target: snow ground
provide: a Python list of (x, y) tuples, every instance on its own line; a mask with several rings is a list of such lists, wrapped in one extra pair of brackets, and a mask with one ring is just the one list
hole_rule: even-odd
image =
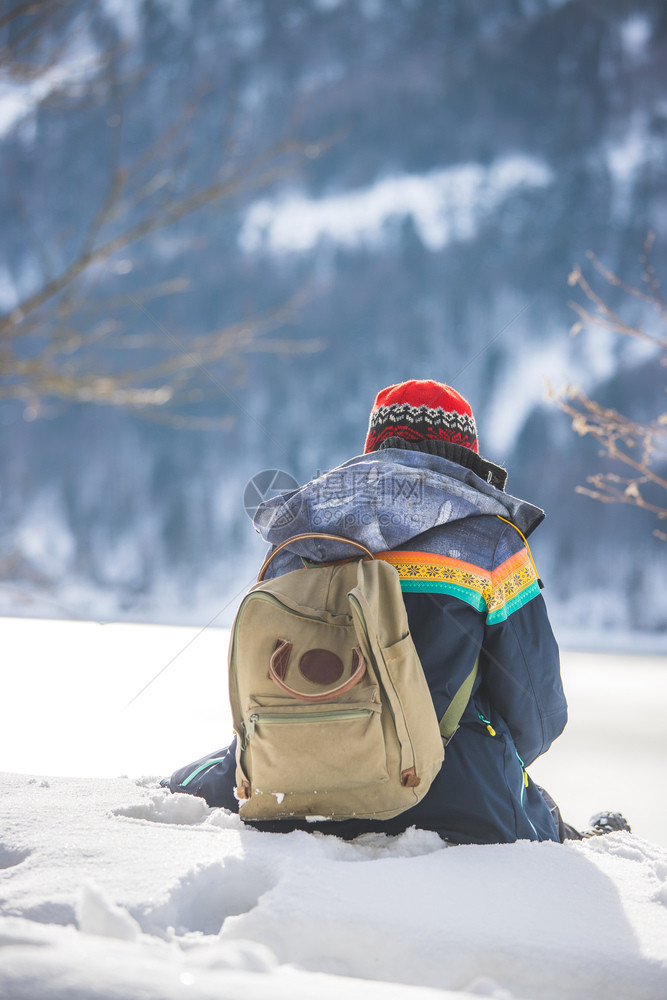
[[(0, 770), (45, 776), (104, 777), (162, 775), (229, 742), (232, 726), (225, 685), (229, 630), (0, 618), (0, 632), (5, 650), (11, 649), (11, 670), (5, 670), (0, 715)], [(667, 657), (658, 657), (563, 652), (564, 681), (570, 707), (570, 721), (565, 732), (552, 749), (531, 768), (532, 776), (551, 791), (571, 823), (583, 827), (592, 813), (604, 808), (623, 811), (638, 834), (667, 848), (667, 797), (664, 778), (667, 756)], [(153, 677), (154, 681), (129, 707), (125, 707)]]
[[(152, 778), (223, 744), (229, 724), (225, 698), (226, 631), (3, 619), (0, 623), (8, 663), (0, 715), (0, 769), (0, 801), (0, 999), (5, 1000), (178, 1000), (359, 997), (440, 997), (539, 1000), (663, 1000), (667, 994), (667, 826), (663, 785), (666, 742), (667, 664), (664, 659), (565, 654), (564, 671), (572, 711), (569, 731), (531, 773), (549, 787), (575, 823), (599, 807), (622, 807), (639, 835), (617, 834), (580, 843), (447, 847), (432, 833), (412, 830), (395, 839), (374, 835), (349, 843), (313, 834), (267, 835), (243, 828), (239, 819), (189, 796), (170, 796)], [(169, 663), (168, 668), (125, 710), (124, 706)]]

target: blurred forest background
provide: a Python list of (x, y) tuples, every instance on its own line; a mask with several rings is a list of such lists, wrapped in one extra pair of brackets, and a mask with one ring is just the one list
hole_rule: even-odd
[(483, 456), (509, 467), (508, 489), (548, 511), (532, 546), (559, 639), (592, 648), (667, 649), (666, 559), (665, 318), (659, 279), (667, 262), (667, 7), (662, 0), (111, 0), (3, 0), (0, 20), (0, 613), (34, 616), (227, 625), (264, 552), (243, 504), (246, 484), (260, 470), (277, 470), (302, 482), (362, 451), (372, 398), (381, 386), (412, 377), (451, 381), (474, 405)]

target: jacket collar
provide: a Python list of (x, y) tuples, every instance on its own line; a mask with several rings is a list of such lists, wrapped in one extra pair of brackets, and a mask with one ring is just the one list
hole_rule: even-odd
[(374, 450), (378, 452), (387, 448), (402, 450), (410, 450), (438, 456), (454, 462), (470, 470), (486, 482), (500, 490), (505, 490), (508, 474), (505, 469), (484, 459), (471, 449), (467, 447), (453, 443), (435, 439), (426, 439), (416, 442), (410, 442), (396, 435), (387, 439)]

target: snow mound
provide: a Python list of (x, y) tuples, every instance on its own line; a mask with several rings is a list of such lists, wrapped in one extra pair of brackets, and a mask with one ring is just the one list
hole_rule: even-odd
[(77, 918), (79, 929), (84, 933), (97, 935), (127, 941), (136, 941), (140, 935), (140, 928), (136, 921), (121, 907), (117, 905), (97, 886), (91, 883), (84, 886), (77, 909)]
[(172, 795), (168, 792), (156, 792), (149, 797), (148, 801), (144, 801), (114, 810), (115, 815), (154, 822), (182, 825), (192, 825), (200, 823), (213, 812), (206, 804), (203, 799), (185, 795)]

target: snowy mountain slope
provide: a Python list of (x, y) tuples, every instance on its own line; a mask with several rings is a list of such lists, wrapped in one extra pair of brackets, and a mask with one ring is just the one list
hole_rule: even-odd
[[(305, 354), (251, 353), (201, 372), (186, 413), (228, 428), (195, 434), (177, 423), (150, 423), (108, 408), (30, 397), (0, 400), (0, 567), (3, 571), (0, 605), (4, 613), (202, 623), (233, 597), (259, 559), (243, 506), (244, 485), (261, 469), (281, 468), (302, 482), (361, 450), (372, 398), (381, 386), (410, 376), (452, 379), (473, 403), (485, 457), (509, 464), (511, 489), (548, 510), (535, 552), (559, 621), (608, 645), (610, 628), (653, 634), (663, 652), (666, 623), (661, 593), (662, 556), (647, 513), (601, 506), (573, 493), (598, 457), (544, 401), (545, 380), (580, 384), (617, 409), (658, 409), (665, 393), (659, 370), (606, 336), (569, 338), (568, 273), (590, 248), (628, 280), (641, 281), (638, 259), (648, 229), (656, 230), (655, 274), (665, 269), (666, 20), (663, 0), (472, 2), (317, 0), (121, 0), (91, 5), (75, 0), (66, 6), (56, 65), (27, 79), (0, 68), (0, 306), (8, 310), (76, 252), (103, 199), (116, 145), (124, 162), (147, 151), (166, 127), (187, 117), (187, 151), (158, 165), (158, 198), (218, 168), (221, 148), (235, 161), (298, 131), (312, 146), (301, 167), (268, 187), (191, 217), (103, 264), (81, 290), (88, 309), (103, 301), (124, 302), (107, 316), (119, 335), (101, 359), (103, 370), (135, 366), (137, 342), (153, 342), (160, 326), (183, 345), (213, 329), (261, 314), (307, 289), (307, 302), (276, 338), (319, 341), (324, 350)], [(155, 322), (129, 303), (146, 288), (173, 279), (190, 281), (189, 291), (151, 304)], [(135, 82), (129, 98), (119, 110), (115, 79)], [(109, 57), (119, 61), (109, 80), (93, 71)]]

